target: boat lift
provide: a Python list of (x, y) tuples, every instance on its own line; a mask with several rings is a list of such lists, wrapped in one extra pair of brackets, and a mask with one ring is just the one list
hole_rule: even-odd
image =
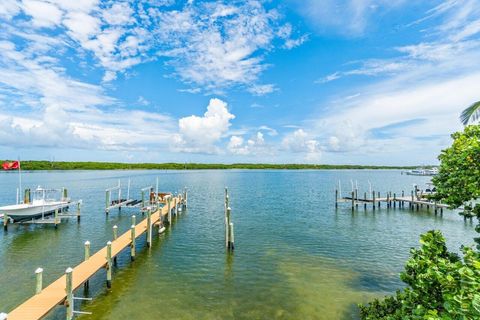
[(130, 199), (130, 179), (128, 180), (127, 189), (127, 196), (124, 198), (122, 198), (122, 193), (121, 182), (119, 179), (117, 186), (106, 189), (106, 193), (105, 212), (107, 214), (113, 209), (118, 208), (119, 212), (123, 208), (140, 208), (140, 212), (144, 213), (149, 210), (157, 209), (167, 196), (172, 195), (169, 193), (159, 193), (158, 190), (158, 177), (156, 180), (156, 187), (150, 186), (145, 187), (140, 189), (141, 193), (140, 199)]
[[(63, 188), (59, 189), (43, 189), (46, 191), (59, 191), (61, 194), (61, 200), (67, 202), (57, 206), (56, 210), (50, 211), (43, 211), (40, 217), (32, 217), (31, 219), (18, 221), (13, 221), (8, 215), (0, 214), (0, 218), (3, 223), (4, 230), (7, 230), (9, 224), (53, 224), (57, 228), (58, 224), (62, 223), (62, 219), (72, 218), (76, 217), (78, 222), (80, 221), (81, 213), (82, 200), (72, 201), (68, 197), (68, 192), (67, 188)], [(31, 203), (31, 189), (27, 187), (24, 191), (24, 197), (22, 202), (20, 202), (19, 191), (17, 188), (17, 204), (22, 203)], [(76, 212), (72, 213), (69, 212), (70, 207), (76, 207)]]

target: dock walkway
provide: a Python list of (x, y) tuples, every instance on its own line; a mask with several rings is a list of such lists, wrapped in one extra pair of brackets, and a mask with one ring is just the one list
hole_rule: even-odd
[[(67, 304), (67, 280), (65, 274), (40, 292), (29, 299), (8, 314), (7, 320), (36, 320), (42, 318), (58, 305), (63, 303)], [(106, 267), (108, 263), (107, 256), (107, 247), (104, 247), (86, 260), (75, 267), (72, 272), (72, 290), (78, 289), (81, 285), (85, 283), (98, 271), (102, 268)], [(111, 257), (113, 258), (126, 248), (132, 245), (132, 232), (130, 229), (116, 239), (111, 241)], [(169, 215), (169, 208), (172, 210), (182, 203), (182, 196), (172, 197), (171, 205), (166, 205), (156, 210), (151, 216), (151, 226), (159, 223), (161, 218)], [(147, 231), (148, 227), (148, 219), (144, 219), (135, 226), (135, 238), (137, 238)]]

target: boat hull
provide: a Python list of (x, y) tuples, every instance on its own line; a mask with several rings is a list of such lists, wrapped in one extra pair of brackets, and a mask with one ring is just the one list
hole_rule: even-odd
[(28, 220), (39, 218), (43, 216), (48, 216), (54, 214), (56, 210), (61, 211), (69, 207), (69, 202), (55, 202), (53, 203), (38, 205), (30, 204), (16, 205), (0, 207), (0, 213), (1, 213), (7, 216), (15, 222), (23, 221)]

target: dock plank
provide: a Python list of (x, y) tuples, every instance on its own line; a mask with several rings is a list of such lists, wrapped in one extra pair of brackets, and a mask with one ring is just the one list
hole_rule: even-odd
[[(43, 289), (39, 294), (35, 295), (20, 305), (8, 314), (8, 320), (37, 320), (43, 318), (53, 309), (58, 305), (64, 303), (66, 299), (66, 276), (64, 275)], [(107, 248), (103, 247), (87, 260), (82, 262), (74, 268), (72, 274), (73, 290), (77, 289), (97, 272), (107, 264)], [(131, 231), (129, 230), (116, 239), (112, 241), (112, 258), (116, 256), (127, 247), (131, 245)], [(160, 217), (168, 215), (168, 207), (164, 206), (151, 215), (151, 219), (152, 225), (158, 222)], [(147, 219), (144, 219), (135, 226), (135, 237), (137, 238), (147, 231)], [(172, 209), (180, 202), (180, 197), (174, 197), (172, 200)]]

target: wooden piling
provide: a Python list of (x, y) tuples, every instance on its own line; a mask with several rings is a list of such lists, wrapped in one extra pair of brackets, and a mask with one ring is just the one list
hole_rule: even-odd
[(36, 278), (36, 294), (38, 294), (42, 291), (43, 287), (43, 283), (42, 285), (43, 279), (43, 270), (42, 268), (38, 268), (35, 270)]
[(135, 236), (135, 227), (134, 223), (131, 227), (131, 246), (130, 244), (131, 250), (131, 261), (134, 261), (135, 259), (135, 253), (136, 255), (135, 248), (136, 243), (135, 241), (136, 237)]
[(353, 212), (355, 208), (355, 193), (353, 190), (351, 193), (351, 206)]
[(393, 207), (396, 208), (396, 201), (397, 203), (396, 197), (396, 193), (394, 193), (393, 196)]
[(107, 243), (107, 254), (106, 258), (107, 262), (106, 267), (106, 282), (107, 288), (111, 288), (112, 274), (112, 243), (113, 242), (109, 241)]
[(136, 225), (136, 217), (137, 216), (133, 215), (131, 217), (131, 223), (132, 225)]
[[(91, 245), (89, 241), (86, 241), (84, 244), (84, 261), (87, 261), (90, 257), (90, 247)], [(84, 284), (85, 291), (86, 290), (88, 290), (89, 286), (89, 280), (86, 280)]]
[(118, 236), (118, 226), (116, 225), (114, 225), (112, 229), (113, 229), (113, 240), (116, 240)]
[(60, 223), (58, 215), (58, 209), (55, 209), (54, 214), (54, 225), (56, 229), (59, 223)]
[(81, 203), (79, 200), (77, 203), (77, 219), (78, 223), (80, 221), (81, 213)]
[(74, 306), (73, 291), (73, 284), (72, 273), (73, 269), (69, 267), (70, 268), (67, 268), (65, 272), (66, 280), (66, 299), (65, 303), (66, 307), (66, 319), (69, 320), (73, 319), (73, 310)]
[(89, 259), (90, 257), (90, 245), (91, 245), (89, 241), (86, 241), (84, 244), (85, 249), (84, 252), (84, 259), (85, 261)]
[(373, 203), (372, 207), (374, 212), (375, 210), (376, 202), (375, 204), (376, 199), (375, 194), (376, 196), (375, 191), (372, 191), (372, 205)]
[(335, 189), (335, 208), (338, 208), (338, 189)]
[(358, 211), (358, 189), (355, 189), (355, 205)]
[(152, 246), (152, 232), (151, 215), (151, 211), (150, 208), (147, 212), (147, 231), (146, 235), (147, 239), (147, 246), (150, 247)]
[(364, 192), (364, 210), (368, 209), (367, 208), (367, 194), (368, 193)]
[(106, 190), (105, 208), (105, 211), (108, 216), (109, 210), (110, 209), (108, 209), (110, 205), (110, 190)]
[[(377, 205), (379, 209), (381, 206), (381, 201), (377, 201)], [(378, 192), (378, 199), (382, 198), (381, 197), (380, 192)]]
[(225, 217), (225, 238), (227, 250), (229, 248), (230, 238), (229, 228), (231, 216), (231, 208), (229, 207), (227, 207)]
[(167, 218), (168, 216), (168, 222), (170, 226), (172, 224), (172, 220), (171, 203), (171, 197), (168, 197), (167, 203), (168, 211)]
[(233, 222), (230, 222), (229, 227), (229, 239), (228, 249), (231, 251), (235, 250), (234, 249), (234, 226)]
[(3, 217), (3, 227), (6, 232), (8, 228), (8, 222), (9, 218), (7, 214), (5, 213)]
[[(118, 229), (117, 225), (114, 225), (113, 228), (113, 240), (117, 240), (118, 236)], [(116, 265), (117, 263), (117, 257), (116, 255), (113, 259), (114, 264)]]
[(184, 208), (186, 209), (188, 205), (188, 194), (186, 186), (184, 189)]

